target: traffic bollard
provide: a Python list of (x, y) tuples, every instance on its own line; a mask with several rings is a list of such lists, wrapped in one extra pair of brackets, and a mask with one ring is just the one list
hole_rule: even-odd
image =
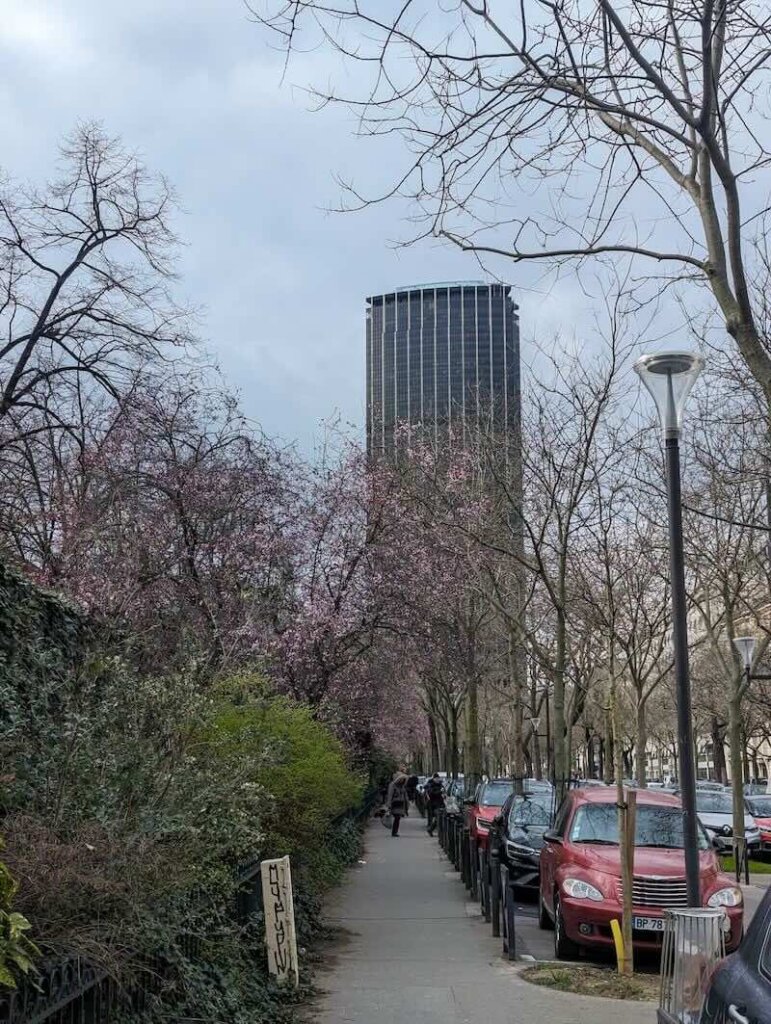
[(503, 942), (503, 951), (510, 962), (516, 960), (516, 901), (514, 885), (510, 877), (506, 866), (502, 865), (500, 870), (502, 878)]
[(501, 896), (500, 855), (497, 843), (493, 843), (493, 835), (491, 834), (489, 840), (490, 844), (489, 859), (490, 889), (490, 917), (492, 924), (492, 937), (500, 937), (500, 900)]

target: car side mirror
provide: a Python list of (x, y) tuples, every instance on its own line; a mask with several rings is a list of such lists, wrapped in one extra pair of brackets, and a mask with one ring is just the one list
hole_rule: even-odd
[(553, 830), (548, 830), (543, 835), (543, 840), (548, 843), (553, 843), (561, 845), (563, 841), (561, 836)]

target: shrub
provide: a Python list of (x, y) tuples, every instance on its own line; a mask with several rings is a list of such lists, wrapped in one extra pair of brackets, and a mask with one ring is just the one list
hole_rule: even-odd
[[(257, 679), (251, 694), (240, 679), (240, 698), (237, 704), (231, 695), (214, 713), (206, 735), (208, 749), (213, 757), (253, 766), (252, 781), (271, 794), (270, 805), (264, 816), (266, 839), (263, 854), (280, 856), (318, 845), (332, 819), (360, 801), (363, 793), (363, 780), (355, 775), (348, 766), (344, 748), (326, 725), (314, 719), (310, 708), (284, 697), (265, 697), (263, 684)], [(255, 760), (256, 750), (263, 755)]]
[(17, 885), (6, 865), (0, 862), (0, 986), (15, 988), (18, 975), (28, 975), (33, 968), (35, 958), (39, 955), (39, 951), (26, 933), (30, 930), (31, 926), (25, 917), (12, 909), (12, 902), (17, 890)]

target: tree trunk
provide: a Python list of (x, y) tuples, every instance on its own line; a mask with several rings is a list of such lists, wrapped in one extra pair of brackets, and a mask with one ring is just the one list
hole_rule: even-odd
[(603, 781), (609, 785), (613, 782), (614, 778), (616, 752), (613, 725), (613, 715), (612, 708), (607, 708), (605, 715), (606, 741), (605, 746), (606, 753), (604, 777)]
[(711, 723), (711, 738), (713, 749), (713, 764), (716, 780), (725, 785), (727, 784), (727, 770), (725, 754), (724, 739), (725, 734), (724, 729), (719, 722), (717, 718), (713, 716)]
[(450, 770), (452, 778), (457, 778), (459, 771), (458, 727), (458, 712), (457, 707), (453, 706), (450, 713), (450, 733), (449, 738), (450, 760)]
[(515, 781), (515, 792), (522, 793), (525, 772), (524, 753), (523, 707), (524, 684), (525, 680), (523, 673), (526, 669), (524, 661), (524, 653), (518, 640), (514, 629), (509, 629), (508, 649), (509, 673), (512, 684), (513, 703), (512, 710), (512, 737), (513, 769), (512, 774)]
[(647, 728), (646, 702), (638, 695), (636, 722), (636, 742), (637, 764), (636, 778), (638, 788), (643, 789), (647, 788), (647, 745), (648, 741)]
[(750, 767), (748, 746), (748, 742), (745, 728), (742, 724), (741, 739), (741, 746), (743, 758), (743, 769), (744, 779), (748, 781), (750, 774)]
[(530, 689), (530, 704), (533, 716), (539, 717), (539, 722), (537, 726), (533, 724), (532, 729), (531, 752), (534, 778), (542, 780), (542, 757), (540, 737), (540, 714), (538, 710), (538, 696), (535, 676), (533, 674)]
[(623, 894), (622, 920), (623, 956), (619, 958), (618, 967), (619, 973), (627, 976), (633, 974), (634, 969), (632, 936), (633, 878), (634, 848), (630, 831), (629, 810), (623, 784), (624, 758), (621, 741), (619, 715), (615, 677), (611, 681), (611, 700), (610, 717), (612, 725), (613, 755), (618, 811), (619, 849), (621, 863)]
[(596, 778), (595, 753), (594, 735), (591, 730), (587, 726), (586, 733), (587, 767), (587, 777), (592, 778)]
[(569, 776), (566, 747), (565, 690), (566, 634), (566, 620), (564, 611), (558, 609), (556, 628), (556, 653), (554, 671), (553, 721), (552, 726), (553, 736), (554, 768), (556, 795), (559, 804), (567, 788)]
[(478, 690), (478, 682), (475, 673), (472, 673), (468, 683), (466, 706), (466, 744), (465, 773), (474, 786), (480, 781), (482, 769), (479, 735)]
[(437, 730), (433, 715), (428, 714), (428, 721), (430, 744), (430, 761), (429, 766), (430, 774), (440, 770), (440, 764), (439, 743)]

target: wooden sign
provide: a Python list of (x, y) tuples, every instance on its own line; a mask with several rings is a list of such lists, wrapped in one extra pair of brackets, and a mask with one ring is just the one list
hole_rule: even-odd
[(294, 915), (290, 860), (288, 856), (280, 859), (263, 861), (261, 865), (261, 873), (269, 968), (270, 973), (282, 981), (289, 979), (295, 989), (299, 984), (299, 972)]

